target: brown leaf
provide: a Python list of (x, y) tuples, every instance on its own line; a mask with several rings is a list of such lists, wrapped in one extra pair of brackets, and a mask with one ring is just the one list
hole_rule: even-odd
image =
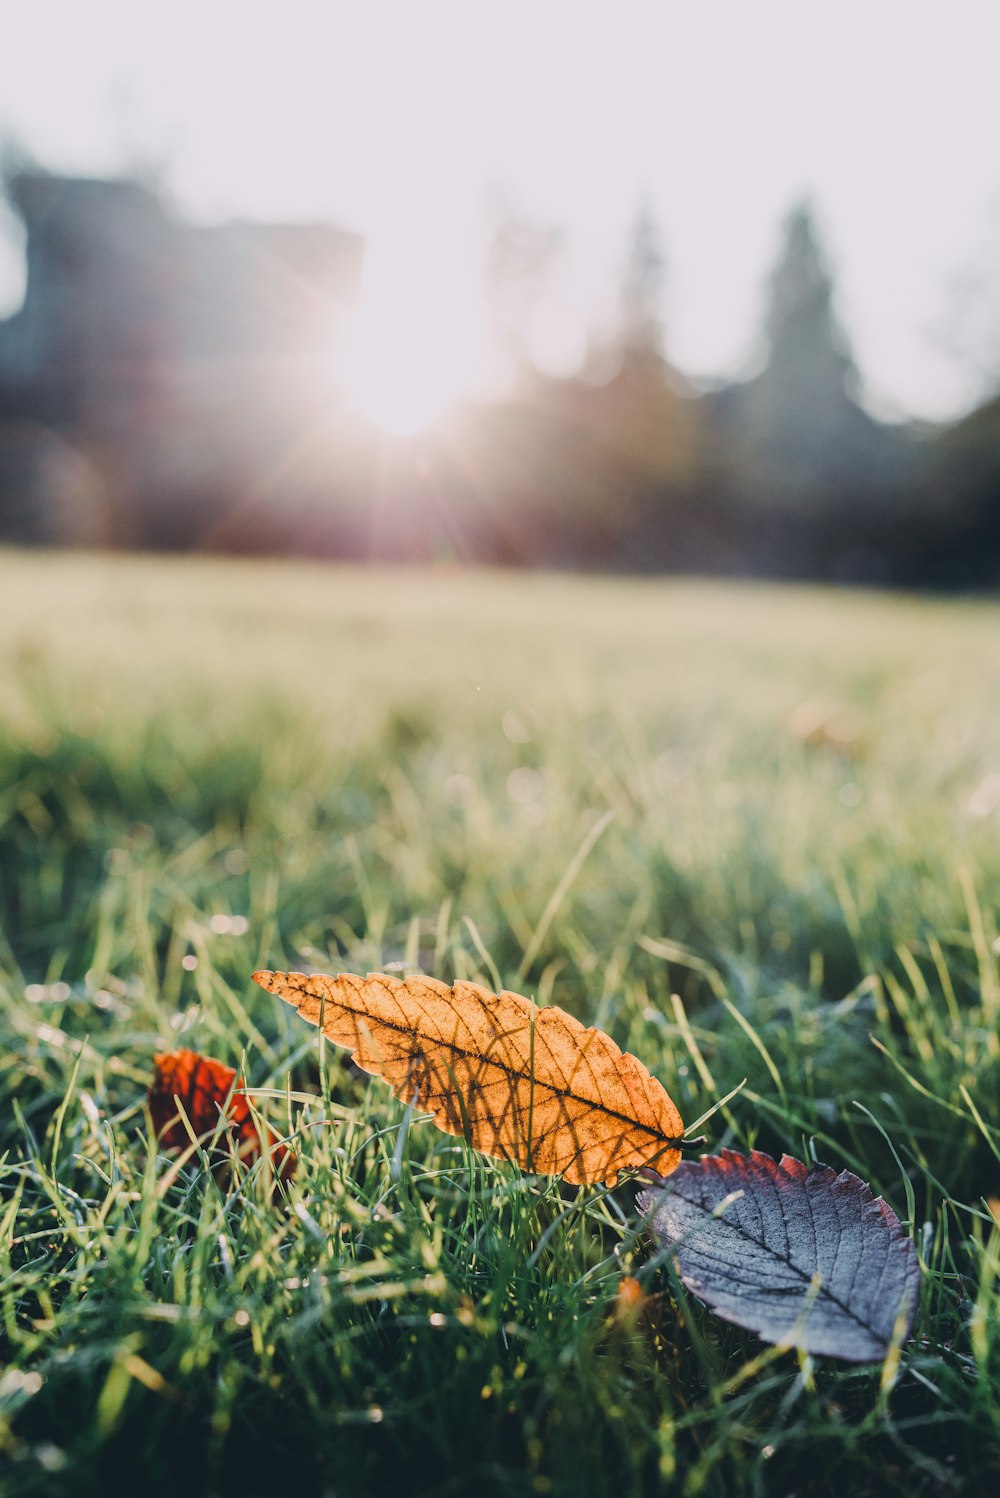
[[(268, 1127), (265, 1146), (237, 1072), (218, 1060), (190, 1050), (182, 1049), (154, 1056), (155, 1075), (148, 1094), (149, 1108), (160, 1147), (167, 1152), (179, 1152), (191, 1146), (191, 1132), (201, 1141), (211, 1139), (219, 1131), (220, 1117), (225, 1116), (224, 1138), (228, 1135), (241, 1159), (254, 1160), (266, 1147), (270, 1152), (275, 1173), (282, 1179), (289, 1179), (295, 1170), (295, 1156)], [(227, 1150), (216, 1150), (221, 1159), (228, 1159)], [(190, 1133), (181, 1115), (182, 1109), (190, 1125)]]
[(400, 1097), (431, 1113), (440, 1129), (465, 1137), (478, 1149), (538, 1172), (561, 1175), (572, 1184), (613, 1183), (619, 1171), (656, 1163), (659, 1173), (667, 1176), (679, 1162), (683, 1122), (667, 1093), (634, 1056), (622, 1052), (606, 1034), (583, 1024), (556, 1006), (541, 1007), (507, 990), (497, 995), (476, 984), (459, 981), (452, 987), (431, 978), (259, 972), (253, 974), (255, 982), (288, 1002), (335, 1043), (352, 1051), (359, 1068), (384, 1078)]

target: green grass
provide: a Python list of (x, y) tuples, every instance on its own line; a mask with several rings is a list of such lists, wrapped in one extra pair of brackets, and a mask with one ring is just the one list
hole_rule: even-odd
[[(416, 1494), (854, 1494), (982, 1492), (1000, 1470), (1000, 1241), (983, 1199), (1000, 1194), (997, 894), (1000, 884), (1000, 610), (996, 605), (717, 585), (6, 554), (0, 563), (0, 1489), (23, 1498), (58, 1492)], [(248, 980), (256, 965), (366, 971), (391, 965), (517, 987), (599, 1024), (650, 1066), (691, 1122), (746, 1076), (747, 1088), (710, 1122), (711, 1146), (760, 1147), (853, 1168), (888, 1198), (916, 1238), (924, 1274), (914, 1334), (895, 1370), (779, 1355), (686, 1299), (636, 1223), (631, 1189), (574, 1191), (484, 1159), (414, 1116)], [(300, 1155), (295, 1181), (274, 1201), (263, 1164), (218, 1182), (198, 1158), (175, 1168), (151, 1143), (144, 1100), (155, 1052), (183, 1043), (243, 1066), (268, 1119)], [(637, 1275), (651, 1298), (640, 1321), (614, 1311), (623, 1274)], [(613, 814), (571, 879), (579, 850), (608, 811)]]

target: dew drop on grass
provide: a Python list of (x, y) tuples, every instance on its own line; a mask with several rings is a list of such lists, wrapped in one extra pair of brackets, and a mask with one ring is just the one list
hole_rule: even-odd
[(43, 1375), (34, 1370), (26, 1372), (19, 1369), (10, 1368), (0, 1378), (0, 1399), (5, 1400), (16, 1394), (32, 1396), (41, 1390), (44, 1380)]
[(210, 919), (209, 926), (214, 935), (243, 936), (249, 931), (249, 921), (245, 916), (222, 913), (216, 913)]
[(25, 999), (31, 1003), (65, 1003), (71, 996), (71, 987), (63, 981), (58, 981), (49, 985), (35, 983), (26, 985), (24, 992)]
[(34, 1457), (45, 1472), (54, 1473), (62, 1471), (67, 1463), (67, 1457), (63, 1449), (50, 1442), (41, 1442), (34, 1449)]
[(526, 715), (519, 714), (509, 708), (503, 715), (501, 724), (504, 735), (510, 742), (520, 744), (530, 742), (535, 735), (535, 728)]
[(452, 805), (460, 807), (468, 806), (475, 800), (477, 789), (475, 781), (468, 775), (459, 773), (451, 775), (445, 780), (443, 788), (445, 797)]
[(542, 775), (535, 769), (523, 766), (512, 771), (507, 780), (507, 789), (510, 799), (522, 805), (530, 805), (540, 800), (544, 788)]
[(979, 819), (987, 817), (1000, 806), (1000, 770), (991, 770), (983, 777), (967, 799), (966, 810), (972, 816)]

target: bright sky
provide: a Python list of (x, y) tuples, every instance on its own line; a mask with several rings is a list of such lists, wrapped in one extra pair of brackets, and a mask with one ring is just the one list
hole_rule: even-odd
[[(954, 279), (979, 257), (1000, 218), (1000, 4), (995, 0), (527, 0), (159, 0), (0, 0), (0, 126), (53, 168), (101, 175), (144, 160), (160, 162), (180, 209), (198, 217), (333, 217), (367, 234), (370, 252), (367, 315), (382, 330), (434, 309), (446, 363), (470, 372), (483, 338), (475, 285), (490, 204), (502, 193), (524, 215), (565, 228), (562, 334), (569, 348), (606, 308), (638, 204), (647, 201), (659, 221), (668, 263), (665, 316), (669, 356), (690, 374), (719, 377), (745, 370), (760, 317), (762, 284), (776, 251), (780, 220), (796, 196), (812, 193), (837, 272), (839, 310), (877, 409), (937, 417), (956, 413), (978, 394), (971, 373), (937, 346)], [(15, 303), (21, 281), (15, 242), (7, 223), (0, 251), (0, 306)]]

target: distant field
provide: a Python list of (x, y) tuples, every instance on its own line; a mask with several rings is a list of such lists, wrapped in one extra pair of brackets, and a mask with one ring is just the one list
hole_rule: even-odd
[[(1000, 1197), (1000, 605), (741, 585), (6, 553), (0, 555), (0, 1293), (0, 1488), (16, 1495), (110, 1491), (457, 1495), (699, 1493), (972, 1492), (1000, 1473), (1000, 1238), (984, 1199)], [(576, 1192), (483, 1159), (405, 1111), (248, 980), (256, 966), (366, 971), (392, 965), (517, 988), (602, 1026), (648, 1065), (692, 1121), (746, 1077), (746, 1089), (708, 1125), (711, 1145), (784, 1151), (854, 1169), (889, 1199), (916, 1237), (925, 1273), (920, 1312), (893, 1389), (880, 1389), (881, 1371), (779, 1355), (683, 1299), (637, 1229), (630, 1189)], [(227, 1188), (193, 1163), (174, 1176), (150, 1143), (143, 1105), (154, 1053), (181, 1043), (244, 1066), (274, 1128), (290, 1135), (301, 1160), (285, 1204), (272, 1204), (260, 1169)], [(612, 1306), (626, 1270), (656, 1300), (657, 1331), (622, 1330)]]

